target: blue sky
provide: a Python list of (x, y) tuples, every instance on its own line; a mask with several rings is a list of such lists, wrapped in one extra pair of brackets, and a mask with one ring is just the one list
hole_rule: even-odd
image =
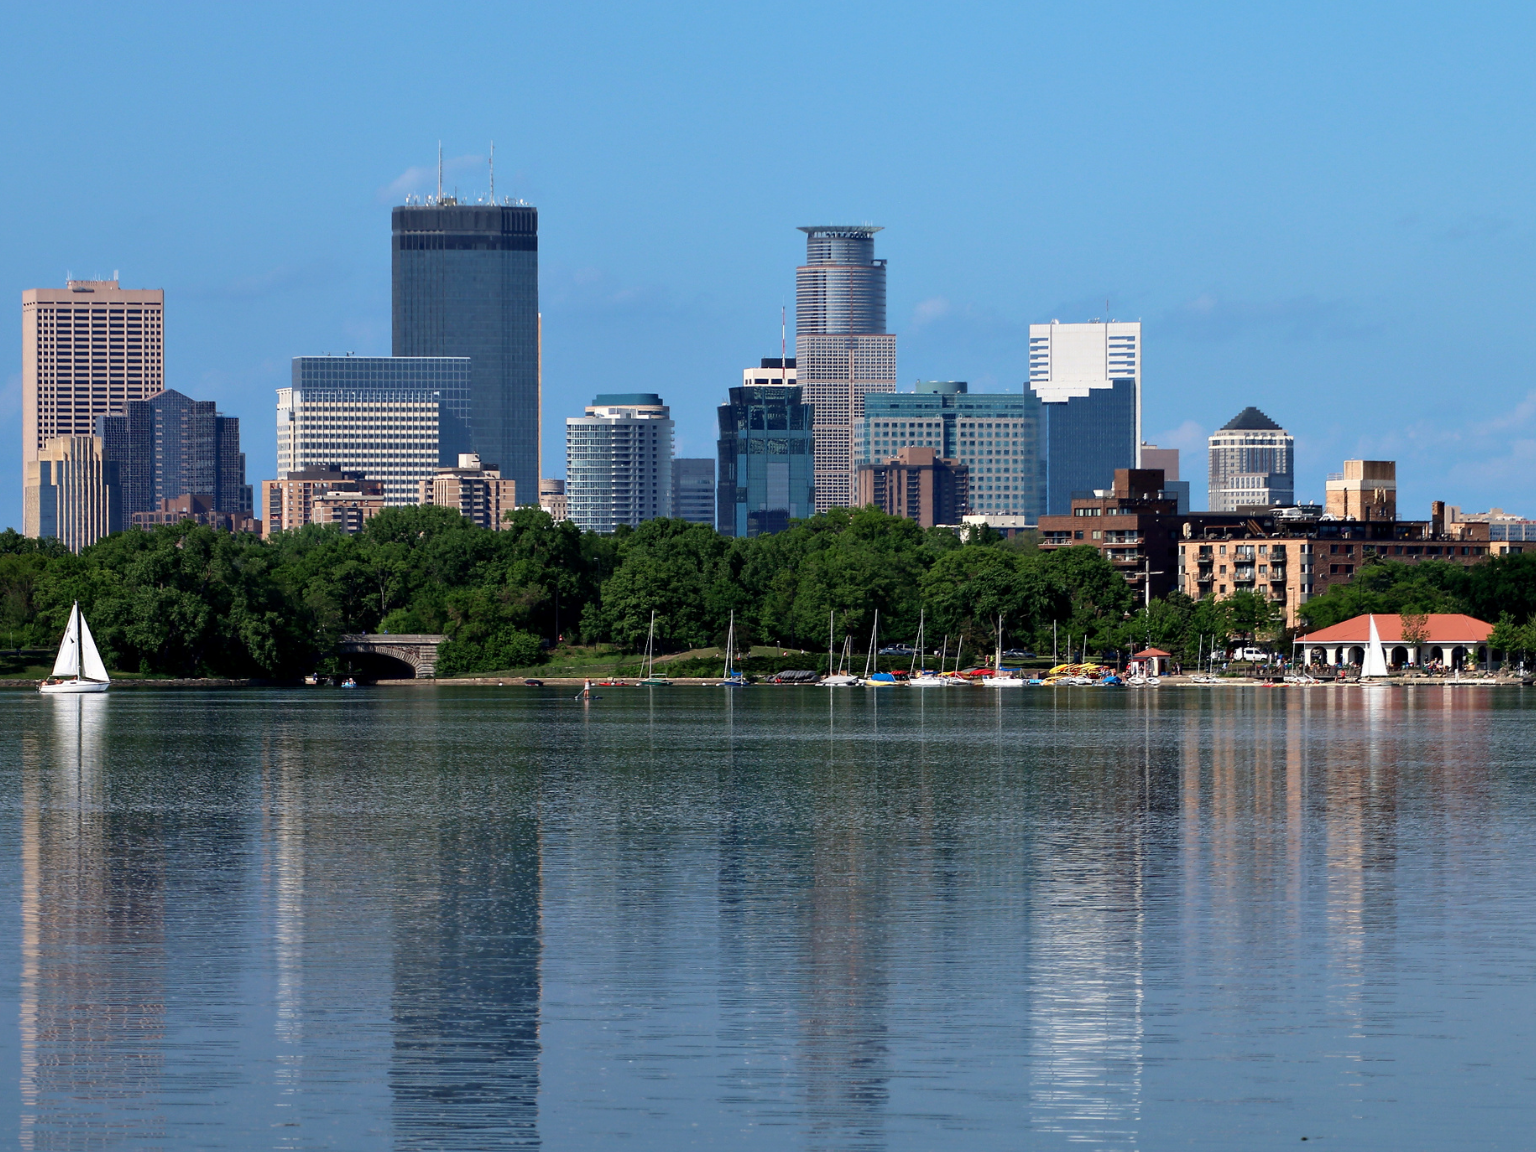
[(125, 285), (167, 291), (167, 384), (241, 417), (251, 482), (274, 474), (274, 396), (297, 353), (389, 353), (389, 206), (429, 187), (441, 138), (454, 188), (483, 193), (487, 142), (497, 142), (497, 188), (540, 207), (546, 474), (563, 474), (563, 420), (601, 391), (657, 390), (674, 406), (680, 455), (713, 455), (713, 408), (746, 365), (775, 354), (807, 223), (879, 222), (902, 380), (958, 377), (977, 389), (1021, 387), (1029, 322), (1115, 317), (1144, 320), (1146, 433), (1186, 450), (1184, 474), (1204, 488), (1204, 436), (1252, 403), (1297, 435), (1299, 495), (1320, 499), (1325, 475), (1349, 455), (1397, 459), (1403, 512), (1425, 517), (1430, 499), (1535, 514), (1536, 378), (1533, 374), (1533, 11), (1529, 6), (1025, 4), (370, 5), (9, 7), (0, 26), (0, 164), (9, 201), (0, 270), (15, 320), (0, 327), (0, 485), (0, 524), (20, 525), (20, 292), (119, 269)]

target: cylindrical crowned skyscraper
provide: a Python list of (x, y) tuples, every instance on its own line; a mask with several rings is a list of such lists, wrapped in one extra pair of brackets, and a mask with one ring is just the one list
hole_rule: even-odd
[(874, 258), (874, 237), (880, 226), (852, 226), (807, 226), (799, 229), (807, 234), (807, 263), (796, 270), (796, 360), (804, 401), (814, 409), (815, 510), (851, 505), (853, 495), (852, 427), (864, 418), (864, 394), (896, 390), (896, 337), (886, 332), (886, 261)]
[(448, 196), (434, 202), (396, 207), (392, 214), (393, 354), (398, 357), (470, 356), (470, 444), (487, 467), (498, 467), (502, 476), (515, 481), (518, 501), (533, 504), (538, 494), (540, 450), (540, 345), (538, 288), (538, 209), (526, 205), (464, 204)]

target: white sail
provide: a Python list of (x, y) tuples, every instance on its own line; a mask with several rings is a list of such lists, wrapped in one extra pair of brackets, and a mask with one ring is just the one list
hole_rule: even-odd
[(1362, 671), (1362, 677), (1384, 677), (1389, 675), (1384, 650), (1374, 618), (1373, 613), (1369, 618), (1369, 640)]
[[(80, 613), (79, 618), (80, 643), (79, 647), (82, 654), (82, 663), (81, 674), (87, 679), (104, 683), (109, 682), (109, 677), (84, 617)], [(78, 605), (75, 610), (78, 614)]]
[(80, 656), (79, 629), (82, 622), (77, 602), (72, 609), (64, 636), (61, 642), (52, 673), (53, 678), (76, 677), (80, 671)]

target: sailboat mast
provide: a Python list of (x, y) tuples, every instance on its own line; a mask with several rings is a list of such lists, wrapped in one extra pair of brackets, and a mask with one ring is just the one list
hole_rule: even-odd
[(73, 611), (77, 644), (77, 662), (76, 678), (77, 682), (83, 679), (83, 636), (84, 630), (81, 625), (82, 621), (77, 600), (73, 606)]
[(923, 646), (923, 637), (925, 614), (925, 610), (920, 610), (920, 624), (915, 647), (909, 671), (909, 678), (914, 675), (917, 668), (917, 662)]

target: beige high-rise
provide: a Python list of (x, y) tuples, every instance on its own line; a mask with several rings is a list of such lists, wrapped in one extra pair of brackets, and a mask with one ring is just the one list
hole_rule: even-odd
[(116, 463), (105, 459), (100, 436), (73, 436), (51, 438), (33, 460), (24, 463), (24, 493), (23, 506), (24, 534), (30, 537), (59, 537), (70, 551), (77, 552), (120, 528), (120, 494), (117, 481)]
[(23, 463), (37, 462), (45, 444), (56, 437), (92, 436), (97, 416), (122, 414), (129, 400), (146, 400), (164, 390), (164, 290), (124, 290), (115, 279), (103, 281), (69, 280), (65, 289), (31, 289), (23, 292)]

